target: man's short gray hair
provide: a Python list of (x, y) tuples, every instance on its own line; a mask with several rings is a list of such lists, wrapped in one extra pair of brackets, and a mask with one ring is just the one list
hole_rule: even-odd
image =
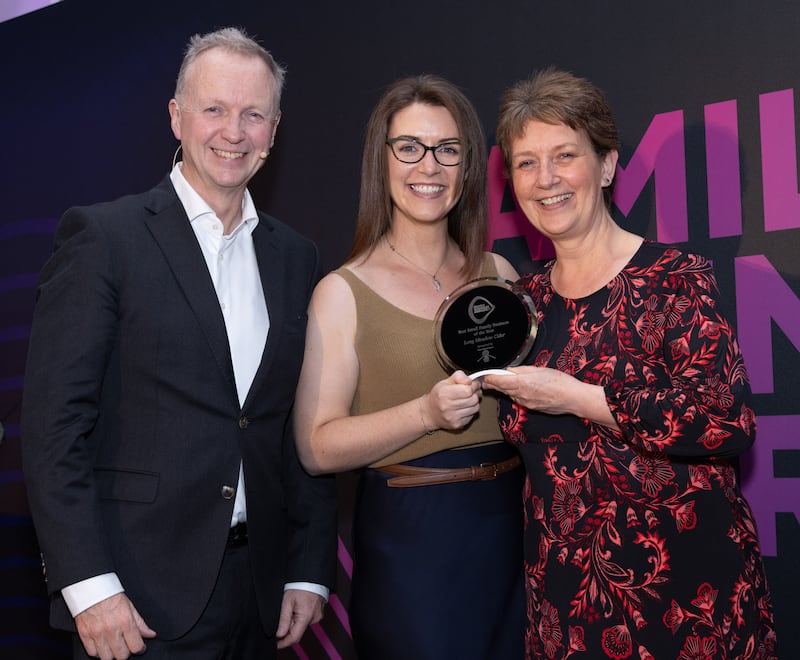
[(274, 108), (276, 116), (280, 109), (280, 102), (286, 74), (286, 70), (282, 65), (278, 64), (270, 53), (253, 38), (246, 34), (241, 28), (227, 27), (203, 35), (197, 34), (192, 36), (187, 46), (182, 64), (179, 71), (174, 96), (180, 101), (185, 89), (188, 71), (192, 65), (202, 53), (215, 48), (219, 48), (231, 53), (247, 56), (257, 57), (263, 60), (275, 79), (274, 102)]

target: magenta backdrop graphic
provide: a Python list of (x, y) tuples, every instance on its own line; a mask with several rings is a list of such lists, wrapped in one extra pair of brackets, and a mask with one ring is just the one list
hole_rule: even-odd
[[(755, 513), (774, 600), (780, 658), (800, 658), (800, 639), (791, 632), (800, 613), (800, 407), (797, 384), (800, 368), (800, 203), (797, 138), (800, 49), (800, 6), (793, 0), (770, 1), (768, 11), (749, 0), (728, 0), (723, 13), (712, 3), (534, 3), (529, 1), (431, 0), (417, 13), (401, 3), (272, 3), (243, 0), (210, 1), (0, 0), (0, 69), (5, 91), (0, 109), (5, 156), (0, 179), (0, 635), (0, 658), (56, 660), (69, 657), (69, 638), (47, 627), (47, 604), (35, 536), (28, 511), (20, 460), (19, 406), (36, 279), (50, 249), (57, 220), (70, 205), (98, 202), (149, 189), (168, 172), (175, 146), (166, 114), (184, 44), (193, 33), (238, 24), (259, 38), (288, 68), (282, 120), (271, 158), (250, 186), (257, 205), (317, 241), (326, 271), (345, 259), (354, 229), (364, 128), (372, 107), (385, 86), (398, 77), (425, 72), (441, 74), (458, 84), (475, 103), (489, 139), (490, 248), (504, 254), (523, 271), (534, 261), (552, 256), (552, 247), (517, 210), (492, 134), (501, 90), (540, 67), (555, 65), (589, 78), (606, 92), (622, 137), (613, 212), (625, 229), (708, 256), (713, 261), (728, 316), (735, 321), (754, 391), (759, 433), (753, 450), (741, 459), (742, 485)], [(354, 659), (347, 612), (353, 564), (350, 532), (356, 473), (339, 477), (339, 582), (322, 621), (281, 658)]]

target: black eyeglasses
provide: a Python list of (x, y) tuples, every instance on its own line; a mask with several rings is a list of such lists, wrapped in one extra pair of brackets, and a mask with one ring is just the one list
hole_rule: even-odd
[(428, 151), (432, 152), (436, 161), (443, 166), (454, 166), (459, 164), (462, 156), (462, 146), (459, 141), (455, 140), (446, 141), (433, 146), (428, 146), (413, 138), (407, 137), (398, 137), (387, 139), (386, 143), (391, 149), (394, 156), (401, 162), (408, 164), (418, 163), (424, 158)]

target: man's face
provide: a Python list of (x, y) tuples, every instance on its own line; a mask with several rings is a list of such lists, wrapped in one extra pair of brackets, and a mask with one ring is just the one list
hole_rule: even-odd
[(218, 48), (202, 53), (188, 70), (185, 87), (180, 99), (172, 99), (169, 106), (173, 132), (183, 147), (183, 175), (192, 187), (210, 204), (229, 195), (241, 195), (250, 179), (263, 164), (272, 145), (279, 116), (274, 104), (275, 81), (266, 64), (260, 58), (231, 53)]

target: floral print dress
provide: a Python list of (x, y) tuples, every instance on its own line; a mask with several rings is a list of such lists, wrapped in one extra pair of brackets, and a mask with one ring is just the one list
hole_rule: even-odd
[(772, 608), (752, 513), (740, 490), (734, 458), (751, 446), (756, 432), (748, 378), (733, 329), (722, 313), (714, 274), (707, 260), (646, 240), (628, 264), (606, 287), (583, 299), (561, 299), (549, 281), (553, 261), (520, 280), (536, 304), (540, 330), (527, 364), (561, 370), (581, 380), (602, 386), (620, 432), (571, 415), (547, 415), (526, 409), (505, 399), (500, 405), (500, 422), (506, 439), (519, 447), (527, 470), (525, 489), (525, 551), (529, 625), (526, 637), (527, 658), (652, 658), (661, 659), (774, 658), (775, 640)]

